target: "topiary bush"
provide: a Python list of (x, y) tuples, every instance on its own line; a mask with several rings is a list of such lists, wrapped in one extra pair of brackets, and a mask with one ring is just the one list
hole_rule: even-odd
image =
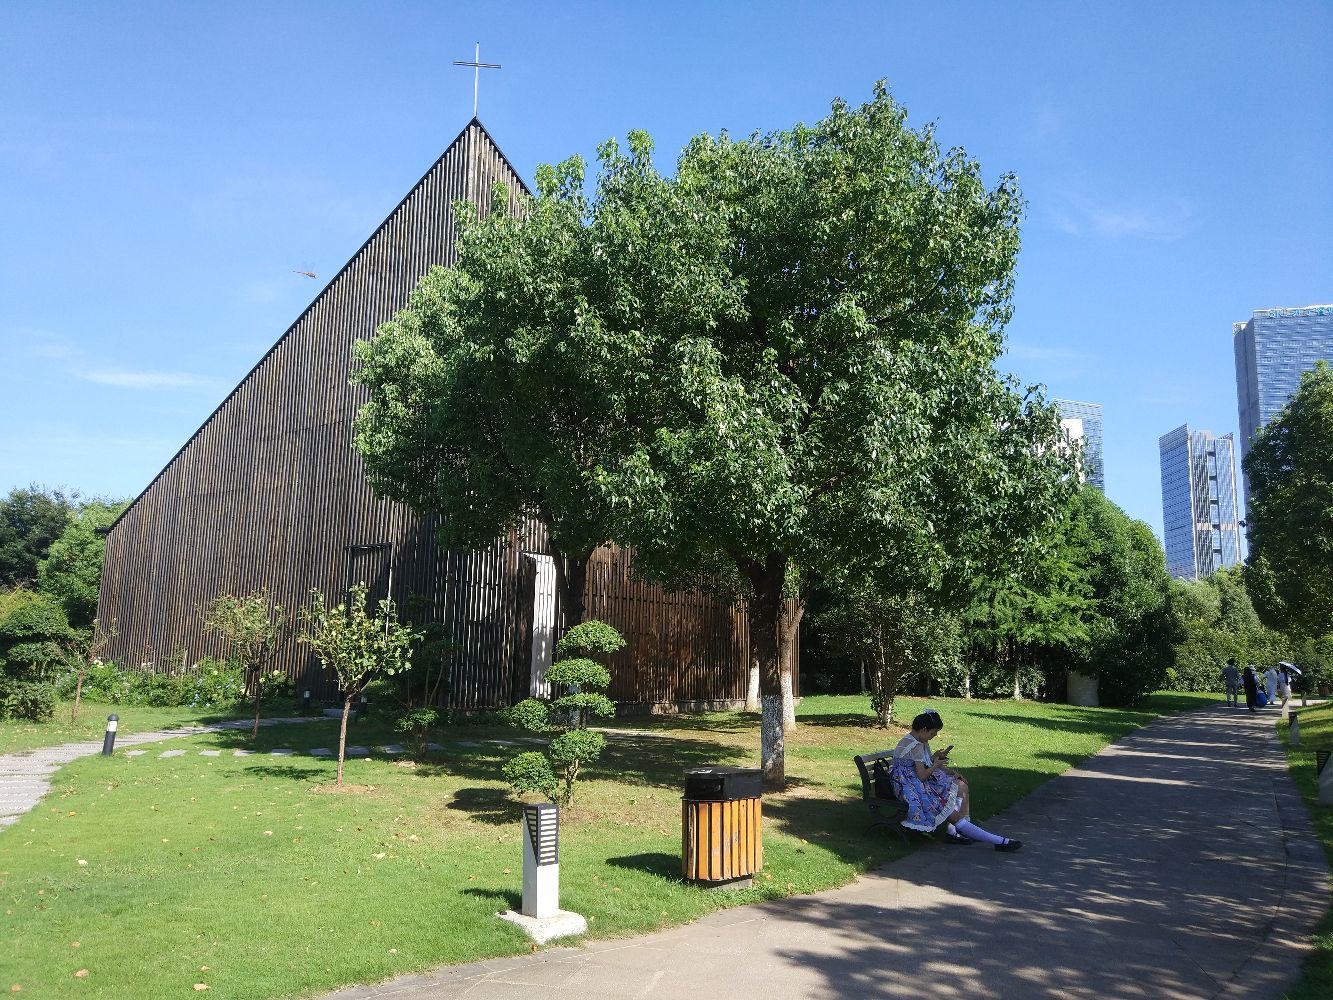
[(527, 699), (506, 710), (503, 717), (507, 723), (532, 731), (549, 733), (553, 736), (545, 754), (534, 751), (519, 754), (504, 766), (505, 777), (519, 794), (541, 794), (562, 808), (572, 804), (575, 786), (582, 769), (598, 759), (606, 747), (605, 737), (586, 728), (592, 717), (611, 718), (615, 713), (615, 704), (603, 693), (612, 680), (606, 667), (585, 655), (589, 653), (609, 654), (625, 646), (619, 631), (600, 621), (588, 621), (574, 627), (557, 645), (557, 655), (564, 657), (546, 670), (545, 677), (556, 696), (551, 700)]
[(440, 721), (440, 713), (435, 708), (423, 708), (410, 709), (401, 715), (395, 723), (395, 728), (410, 742), (415, 760), (423, 760), (427, 753), (430, 735), (433, 729)]

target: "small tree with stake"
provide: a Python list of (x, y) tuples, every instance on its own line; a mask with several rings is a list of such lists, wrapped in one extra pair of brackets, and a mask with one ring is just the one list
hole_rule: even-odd
[(604, 735), (586, 729), (592, 717), (613, 718), (616, 706), (602, 692), (610, 686), (610, 675), (605, 666), (589, 658), (588, 654), (610, 654), (626, 645), (617, 629), (594, 619), (573, 627), (557, 645), (559, 660), (546, 670), (545, 680), (555, 689), (566, 692), (550, 702), (530, 698), (512, 707), (506, 715), (511, 723), (533, 731), (555, 733), (545, 753), (531, 751), (519, 754), (504, 766), (505, 777), (519, 793), (539, 793), (563, 808), (572, 802), (575, 784), (582, 768), (598, 759), (606, 747)]
[(246, 674), (246, 683), (254, 692), (254, 715), (252, 738), (257, 736), (260, 717), (264, 669), (271, 661), (285, 629), (285, 614), (281, 605), (272, 605), (268, 591), (262, 588), (245, 596), (220, 595), (211, 601), (205, 611), (205, 629), (219, 634), (239, 659)]
[(80, 634), (76, 634), (76, 638), (67, 645), (67, 651), (72, 659), (77, 659), (78, 663), (75, 696), (71, 706), (70, 720), (71, 726), (76, 723), (80, 706), (82, 687), (90, 666), (100, 662), (100, 654), (119, 634), (116, 619), (112, 619), (108, 625), (103, 626), (98, 619), (93, 618), (91, 638), (87, 638)]
[(420, 634), (398, 621), (393, 603), (388, 600), (381, 601), (375, 614), (367, 613), (367, 589), (363, 583), (349, 589), (347, 602), (328, 608), (322, 592), (312, 589), (310, 606), (301, 612), (306, 628), (299, 640), (310, 646), (323, 666), (336, 673), (344, 698), (339, 740), (337, 784), (342, 785), (345, 757), (347, 725), (353, 703), (379, 672), (393, 676), (409, 667), (412, 646), (421, 638)]

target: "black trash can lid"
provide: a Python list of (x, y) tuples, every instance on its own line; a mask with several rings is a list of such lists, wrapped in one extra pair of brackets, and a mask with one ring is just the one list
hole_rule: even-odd
[(703, 777), (714, 776), (753, 775), (759, 773), (760, 769), (756, 768), (717, 765), (709, 767), (690, 769), (685, 771), (686, 776), (699, 776)]

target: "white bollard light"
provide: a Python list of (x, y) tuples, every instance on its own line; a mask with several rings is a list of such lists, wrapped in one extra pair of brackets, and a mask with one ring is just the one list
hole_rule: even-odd
[(1298, 714), (1296, 711), (1289, 711), (1289, 746), (1301, 746), (1301, 741)]
[(587, 921), (580, 915), (559, 909), (559, 860), (558, 853), (559, 809), (554, 804), (523, 804), (523, 883), (521, 912), (506, 911), (499, 914), (502, 918), (519, 926), (539, 945), (559, 937), (586, 933)]
[(524, 839), (522, 913), (528, 917), (543, 918), (554, 916), (559, 910), (559, 882), (558, 839), (559, 811), (557, 806), (550, 804), (525, 804), (522, 809), (526, 835)]

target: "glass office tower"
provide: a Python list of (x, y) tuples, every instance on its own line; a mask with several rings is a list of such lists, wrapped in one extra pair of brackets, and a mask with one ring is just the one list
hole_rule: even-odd
[(1239, 526), (1234, 438), (1229, 434), (1218, 437), (1207, 431), (1192, 431), (1184, 425), (1159, 438), (1165, 552), (1170, 576), (1181, 579), (1198, 579), (1239, 564), (1243, 557)]
[(1082, 461), (1084, 479), (1105, 492), (1103, 456), (1103, 429), (1101, 404), (1059, 399), (1051, 400), (1062, 418), (1061, 422), (1067, 433), (1075, 440), (1079, 439), (1078, 429), (1081, 422), (1081, 437), (1083, 444)]
[[(1233, 324), (1233, 344), (1235, 360), (1241, 454), (1242, 460), (1248, 453), (1251, 437), (1263, 426), (1273, 419), (1299, 387), (1301, 375), (1321, 359), (1333, 363), (1333, 305), (1315, 305), (1306, 307), (1257, 310), (1247, 322)], [(1248, 480), (1243, 490), (1248, 504)]]

